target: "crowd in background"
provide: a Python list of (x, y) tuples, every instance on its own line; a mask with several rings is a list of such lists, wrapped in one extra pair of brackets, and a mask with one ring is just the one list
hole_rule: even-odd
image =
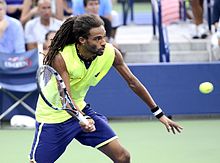
[[(46, 52), (49, 45), (47, 40), (50, 32), (55, 33), (59, 28), (64, 20), (71, 15), (75, 15), (87, 13), (91, 13), (99, 15), (105, 23), (107, 41), (113, 43), (117, 47), (118, 47), (114, 40), (117, 28), (121, 25), (118, 13), (112, 9), (113, 5), (112, 0), (0, 0), (0, 52), (9, 53), (21, 53), (25, 51), (37, 48), (39, 44), (43, 45), (44, 52)], [(207, 23), (204, 18), (204, 4), (207, 0), (187, 0), (190, 7), (192, 14), (188, 14), (188, 18), (192, 19), (194, 24), (194, 29), (192, 37), (194, 39), (203, 39), (207, 38), (210, 34)], [(212, 0), (213, 3), (212, 8), (212, 23), (214, 27), (213, 37), (212, 41), (216, 48), (220, 48), (220, 19), (219, 21), (220, 13), (220, 0)], [(50, 36), (49, 39), (53, 39)]]
[[(48, 46), (48, 37), (51, 32), (56, 32), (66, 18), (73, 15), (77, 15), (87, 13), (97, 14), (102, 18), (105, 23), (105, 27), (107, 32), (106, 40), (116, 45), (114, 42), (115, 33), (116, 29), (120, 26), (120, 22), (118, 16), (116, 12), (112, 10), (112, 0), (0, 0), (0, 52), (9, 53), (21, 53), (39, 47), (39, 44), (43, 44), (43, 49), (46, 53)], [(52, 40), (51, 36), (49, 39)]]

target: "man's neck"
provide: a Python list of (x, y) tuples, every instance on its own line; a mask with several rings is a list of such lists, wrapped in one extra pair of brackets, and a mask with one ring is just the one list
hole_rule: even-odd
[(45, 26), (49, 26), (50, 24), (50, 18), (48, 19), (44, 19), (40, 18), (40, 20), (41, 24)]
[(96, 57), (96, 55), (92, 54), (89, 52), (83, 49), (84, 48), (80, 45), (76, 45), (76, 47), (77, 53), (80, 58), (85, 61), (93, 61)]

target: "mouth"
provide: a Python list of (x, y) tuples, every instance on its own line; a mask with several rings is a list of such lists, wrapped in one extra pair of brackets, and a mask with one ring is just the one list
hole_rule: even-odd
[(104, 51), (104, 48), (100, 49), (99, 49), (97, 53), (98, 56), (103, 55)]
[(104, 48), (103, 48), (101, 49), (99, 50), (103, 52), (104, 52)]

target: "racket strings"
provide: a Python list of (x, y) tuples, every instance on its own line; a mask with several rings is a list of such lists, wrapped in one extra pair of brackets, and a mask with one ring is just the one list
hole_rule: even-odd
[(59, 110), (64, 109), (65, 106), (66, 108), (65, 91), (62, 86), (62, 82), (56, 78), (56, 74), (53, 73), (50, 69), (44, 68), (41, 72), (40, 77), (40, 81), (38, 81), (40, 84), (40, 88), (43, 95), (48, 102), (52, 105), (54, 109)]

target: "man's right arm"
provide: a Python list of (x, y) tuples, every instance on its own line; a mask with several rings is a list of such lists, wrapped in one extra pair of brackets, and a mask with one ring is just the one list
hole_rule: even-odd
[[(52, 63), (52, 67), (59, 73), (65, 84), (67, 91), (71, 97), (70, 84), (69, 74), (65, 63), (65, 62), (61, 54), (60, 53), (56, 55)], [(92, 132), (96, 130), (94, 123), (94, 120), (90, 118), (89, 120), (88, 118), (89, 123), (88, 125), (82, 124), (84, 123), (79, 123), (82, 128), (85, 132)], [(72, 99), (72, 101), (77, 110), (81, 112), (83, 115), (84, 113), (80, 111), (80, 110), (74, 102)]]

